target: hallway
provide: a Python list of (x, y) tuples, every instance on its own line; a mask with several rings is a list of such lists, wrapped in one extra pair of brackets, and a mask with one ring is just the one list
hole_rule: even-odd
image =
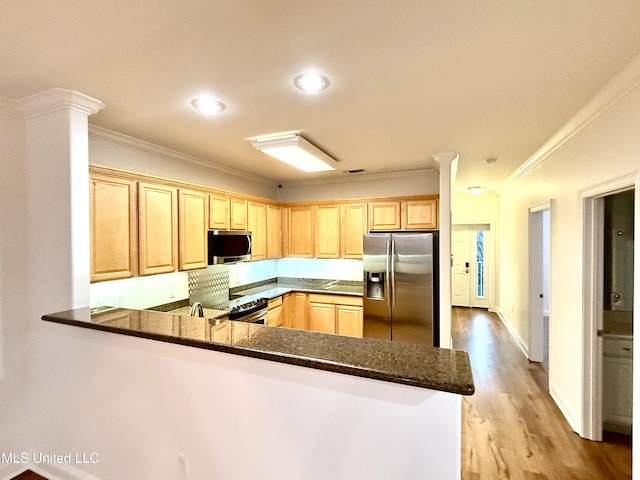
[(582, 439), (572, 430), (547, 392), (548, 378), (541, 364), (530, 363), (517, 346), (496, 315), (485, 310), (454, 307), (452, 313), (452, 332), (454, 347), (469, 352), (477, 392), (472, 396), (463, 398), (462, 439), (462, 480), (511, 479), (577, 479), (582, 480), (631, 479), (631, 450), (628, 436), (605, 433), (605, 442), (594, 442)]

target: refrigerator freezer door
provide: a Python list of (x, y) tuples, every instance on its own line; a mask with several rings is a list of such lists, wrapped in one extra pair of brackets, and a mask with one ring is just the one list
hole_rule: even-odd
[(392, 263), (395, 269), (392, 273), (393, 287), (393, 308), (391, 313), (392, 333), (392, 340), (395, 341), (434, 345), (433, 319), (434, 315), (434, 302), (433, 293), (434, 271), (433, 267), (434, 263), (433, 234), (392, 234), (394, 257)]
[(363, 303), (364, 308), (363, 337), (391, 340), (390, 276), (389, 269), (390, 265), (389, 252), (391, 247), (390, 243), (391, 239), (390, 234), (366, 234), (363, 239), (363, 260), (364, 280)]

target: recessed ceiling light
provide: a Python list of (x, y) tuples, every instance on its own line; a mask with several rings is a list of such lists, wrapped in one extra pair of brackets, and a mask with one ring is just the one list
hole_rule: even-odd
[(225, 104), (217, 100), (210, 96), (202, 96), (192, 100), (191, 105), (197, 110), (201, 113), (205, 115), (213, 115), (217, 113), (221, 112), (226, 108)]
[(297, 88), (307, 93), (316, 93), (326, 89), (329, 85), (329, 81), (327, 77), (318, 73), (313, 72), (309, 72), (297, 76), (294, 80), (294, 83)]

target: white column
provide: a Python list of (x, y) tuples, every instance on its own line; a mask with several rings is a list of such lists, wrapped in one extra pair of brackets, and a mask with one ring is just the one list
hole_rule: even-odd
[(90, 261), (88, 173), (88, 116), (100, 110), (104, 105), (99, 101), (71, 90), (54, 89), (22, 99), (17, 103), (19, 112), (25, 118), (26, 132), (27, 243), (29, 254), (27, 268), (31, 307), (37, 307), (33, 312), (37, 315), (89, 305)]
[(433, 156), (439, 167), (439, 185), (440, 189), (439, 196), (439, 261), (440, 271), (439, 275), (440, 321), (440, 347), (451, 348), (452, 344), (451, 339), (451, 189), (456, 174), (459, 155), (455, 153), (441, 153)]

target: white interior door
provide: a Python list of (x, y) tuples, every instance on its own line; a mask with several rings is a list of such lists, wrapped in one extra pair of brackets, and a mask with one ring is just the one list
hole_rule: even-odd
[(472, 224), (468, 225), (453, 225), (452, 232), (452, 255), (453, 259), (452, 274), (452, 305), (457, 306), (488, 308), (489, 304), (488, 292), (489, 266), (488, 257), (490, 241), (490, 226), (485, 224)]

